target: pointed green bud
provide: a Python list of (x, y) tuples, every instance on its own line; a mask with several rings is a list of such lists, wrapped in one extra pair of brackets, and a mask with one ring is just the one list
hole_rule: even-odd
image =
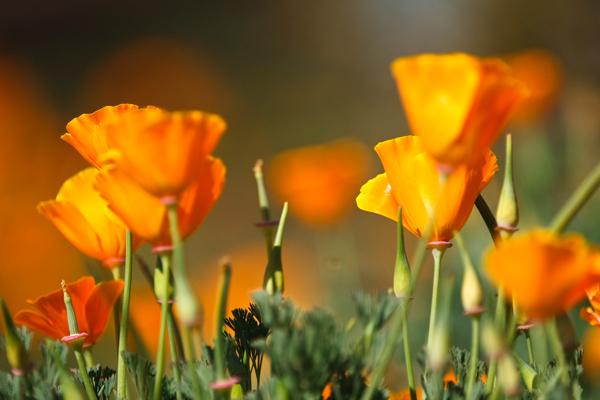
[(281, 214), (275, 238), (265, 272), (263, 282), (263, 286), (266, 291), (271, 294), (278, 293), (283, 293), (284, 289), (284, 279), (281, 254), (281, 248), (283, 236), (283, 233), (287, 217), (288, 209), (288, 203), (285, 201)]
[(26, 369), (28, 365), (27, 352), (23, 343), (19, 336), (10, 312), (4, 300), (0, 298), (0, 303), (3, 315), (5, 343), (7, 359), (14, 373), (19, 374), (23, 373)]
[(519, 218), (518, 207), (512, 169), (513, 171), (512, 146), (512, 135), (508, 134), (506, 137), (506, 155), (504, 177), (496, 214), (497, 225), (500, 230), (510, 233), (516, 230)]
[(461, 299), (463, 308), (466, 315), (473, 316), (479, 316), (484, 310), (484, 295), (480, 280), (474, 267), (470, 256), (465, 246), (461, 235), (456, 231), (454, 238), (462, 258), (463, 266), (463, 279), (461, 289)]
[(526, 386), (529, 391), (532, 391), (537, 388), (538, 384), (538, 375), (534, 368), (518, 356), (519, 355), (514, 354), (514, 358), (516, 362), (517, 367)]
[(243, 400), (244, 398), (244, 393), (241, 384), (235, 384), (231, 389), (230, 396), (230, 400)]
[(449, 279), (442, 288), (441, 305), (432, 334), (430, 343), (427, 349), (427, 359), (429, 368), (435, 372), (443, 372), (446, 368), (450, 360), (450, 340), (449, 323), (452, 294), (452, 290), (454, 283), (454, 279)]
[(514, 361), (510, 353), (506, 353), (499, 359), (498, 366), (498, 382), (502, 388), (503, 392), (508, 396), (515, 396), (519, 394), (521, 390), (521, 378)]
[(64, 304), (65, 304), (67, 315), (69, 331), (71, 335), (75, 335), (79, 333), (79, 330), (76, 315), (73, 306), (71, 298), (69, 294), (66, 282), (63, 279), (61, 282), (61, 286), (63, 293)]
[[(167, 301), (171, 300), (173, 295), (173, 286), (170, 281), (170, 277), (165, 277), (162, 267), (166, 262), (170, 262), (169, 255), (161, 255), (159, 259), (161, 266), (160, 268), (155, 268), (153, 279), (154, 283), (154, 292), (156, 297), (160, 302)], [(165, 294), (165, 279), (169, 279), (168, 289)]]
[(258, 159), (255, 164), (253, 169), (254, 175), (256, 181), (259, 205), (261, 216), (261, 223), (257, 225), (262, 228), (268, 256), (270, 256), (271, 249), (273, 245), (273, 229), (270, 212), (270, 207), (262, 171), (263, 163), (263, 159)]
[(400, 207), (398, 211), (397, 230), (397, 246), (393, 282), (393, 289), (396, 297), (401, 298), (409, 296), (411, 280), (411, 274), (409, 262), (405, 251), (404, 234), (402, 219), (402, 210)]
[(203, 320), (202, 309), (197, 300), (193, 290), (187, 280), (182, 280), (177, 284), (176, 295), (177, 309), (179, 317), (184, 325), (188, 327), (197, 327), (202, 325)]

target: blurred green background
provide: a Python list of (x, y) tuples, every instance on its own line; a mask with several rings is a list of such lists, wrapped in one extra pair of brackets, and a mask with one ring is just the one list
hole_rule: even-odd
[[(228, 166), (226, 189), (211, 215), (187, 244), (188, 265), (207, 310), (207, 332), (212, 329), (212, 308), (219, 258), (227, 254), (233, 261), (232, 306), (242, 306), (248, 303), (250, 290), (261, 286), (265, 257), (261, 232), (252, 225), (259, 217), (252, 168), (256, 159), (263, 158), (268, 172), (270, 159), (283, 150), (350, 136), (371, 148), (379, 141), (409, 133), (388, 64), (396, 57), (418, 53), (464, 51), (478, 55), (507, 57), (534, 47), (548, 52), (558, 65), (553, 97), (540, 112), (506, 129), (514, 133), (517, 183), (522, 214), (522, 228), (545, 224), (595, 162), (600, 148), (600, 3), (584, 1), (382, 1), (372, 2), (351, 0), (322, 2), (278, 1), (167, 2), (97, 1), (12, 2), (4, 4), (0, 19), (0, 232), (3, 245), (0, 272), (0, 293), (15, 311), (25, 306), (25, 300), (57, 288), (61, 279), (74, 280), (91, 269), (98, 273), (99, 267), (81, 257), (35, 209), (37, 202), (54, 197), (63, 181), (87, 165), (59, 136), (70, 119), (103, 106), (125, 102), (176, 109), (200, 109), (222, 114), (230, 125), (216, 153)], [(382, 292), (390, 288), (394, 254), (395, 226), (389, 220), (352, 208), (334, 224), (316, 229), (292, 217), (286, 229), (283, 254), (288, 294), (303, 306), (321, 305), (345, 316), (353, 291)], [(431, 269), (426, 267), (413, 313), (415, 345), (419, 345), (428, 315)], [(155, 323), (149, 310), (159, 312), (144, 281), (137, 275), (133, 314), (140, 328)], [(600, 196), (595, 197), (572, 225), (594, 242), (600, 241)], [(475, 211), (464, 233), (476, 261), (491, 243), (480, 216)], [(461, 310), (456, 291), (455, 339), (461, 344), (469, 325)], [(453, 248), (445, 260), (444, 275), (461, 275)], [(501, 173), (484, 193), (487, 200), (495, 209)], [(372, 151), (369, 177), (382, 170)], [(281, 200), (272, 195), (273, 213), (279, 213)], [(104, 344), (112, 347), (111, 329), (107, 329)], [(502, 166), (502, 141), (495, 146)], [(103, 361), (113, 363), (110, 351)], [(149, 251), (142, 251), (145, 258), (151, 262)]]

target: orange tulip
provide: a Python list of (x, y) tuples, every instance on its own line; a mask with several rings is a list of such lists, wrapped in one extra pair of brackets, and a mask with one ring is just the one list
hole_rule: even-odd
[(506, 64), (498, 59), (482, 59), (466, 54), (457, 53), (444, 55), (426, 54), (396, 59), (391, 67), (412, 133), (422, 138), (424, 148), (441, 164), (453, 166), (464, 163), (478, 162), (498, 136), (516, 105), (527, 96), (527, 91), (523, 83), (516, 79)]
[(71, 120), (67, 125), (67, 132), (61, 136), (61, 139), (68, 143), (78, 151), (89, 163), (98, 168), (101, 168), (100, 157), (109, 150), (107, 143), (106, 136), (105, 126), (112, 121), (114, 122), (125, 114), (139, 109), (138, 105), (128, 104), (121, 104), (116, 106), (105, 106), (94, 112), (87, 114), (83, 114)]
[(543, 50), (535, 49), (531, 49), (504, 58), (511, 68), (515, 77), (526, 84), (530, 92), (530, 96), (517, 106), (513, 120), (524, 122), (534, 120), (550, 110), (556, 105), (563, 81), (563, 69), (560, 61), (551, 53)]
[(126, 225), (108, 208), (108, 204), (94, 188), (94, 183), (99, 173), (95, 168), (89, 168), (80, 172), (64, 182), (55, 199), (42, 202), (38, 204), (38, 211), (47, 217), (72, 245), (88, 256), (102, 261), (105, 266), (112, 267), (122, 263), (125, 255), (125, 237), (127, 229)]
[(586, 291), (588, 299), (592, 307), (586, 307), (580, 310), (580, 317), (591, 325), (589, 326), (600, 327), (600, 284), (596, 284), (587, 290)]
[[(119, 170), (114, 168), (109, 168), (103, 170), (97, 177), (95, 186), (100, 193), (108, 202), (110, 207), (136, 235), (153, 244), (156, 249), (170, 247), (171, 242), (170, 238), (166, 207), (161, 201), (144, 190)], [(178, 202), (179, 227), (182, 238), (189, 236), (202, 222), (220, 196), (224, 185), (226, 168), (220, 159), (209, 157), (200, 166), (200, 172), (192, 183), (183, 191)]]
[(331, 225), (340, 220), (348, 211), (351, 207), (354, 196), (362, 181), (366, 178), (369, 167), (369, 157), (364, 145), (356, 141), (348, 139), (343, 139), (324, 144), (299, 148), (282, 152), (273, 159), (269, 166), (268, 177), (275, 194), (280, 200), (289, 202), (291, 213), (304, 222), (314, 226), (326, 226)]
[(483, 158), (469, 165), (460, 165), (449, 172), (445, 178), (433, 158), (429, 156), (422, 144), (423, 140), (416, 136), (405, 136), (378, 143), (375, 149), (381, 160), (385, 171), (363, 185), (356, 200), (357, 206), (362, 210), (376, 213), (396, 221), (399, 207), (403, 210), (403, 226), (417, 236), (421, 236), (433, 220), (431, 241), (448, 241), (453, 237), (453, 232), (461, 229), (468, 219), (477, 196), (490, 181), (498, 168), (495, 155), (489, 149)]
[(521, 311), (531, 318), (542, 320), (566, 311), (585, 296), (585, 290), (600, 279), (600, 252), (590, 246), (580, 235), (568, 235), (560, 236), (544, 230), (536, 230), (502, 242), (497, 248), (491, 249), (484, 259), (489, 276), (496, 285), (505, 289), (508, 295), (512, 297)]
[(132, 111), (106, 125), (107, 143), (110, 150), (102, 160), (106, 162), (114, 162), (121, 171), (132, 179), (148, 192), (167, 201), (173, 201), (196, 179), (207, 156), (213, 151), (225, 129), (226, 125), (220, 116), (199, 111), (181, 112), (169, 112), (156, 108), (148, 108), (143, 110)]
[[(120, 296), (123, 289), (123, 282), (119, 280), (113, 280), (100, 283), (96, 285), (93, 277), (87, 276), (67, 285), (67, 289), (71, 297), (80, 332), (88, 333), (84, 343), (84, 347), (93, 346), (103, 333), (105, 329), (111, 312), (115, 303)], [(64, 302), (62, 288), (33, 300), (27, 300), (37, 310), (21, 310), (15, 316), (15, 322), (52, 339), (58, 340), (70, 335), (66, 309)]]

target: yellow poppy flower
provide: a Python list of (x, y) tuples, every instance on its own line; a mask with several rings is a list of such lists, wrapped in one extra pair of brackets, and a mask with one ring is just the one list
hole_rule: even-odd
[(514, 108), (528, 94), (524, 84), (516, 79), (506, 64), (499, 59), (482, 59), (462, 53), (453, 54), (426, 54), (395, 59), (391, 67), (412, 133), (422, 138), (424, 147), (439, 163), (451, 166), (475, 161), (484, 155), (498, 136)]
[(569, 235), (559, 236), (545, 230), (537, 230), (517, 236), (500, 243), (498, 247), (490, 250), (485, 257), (485, 263), (489, 277), (496, 285), (505, 289), (508, 295), (512, 296), (520, 310), (529, 317), (543, 320), (566, 311), (585, 296), (585, 290), (600, 279), (600, 258), (598, 250), (591, 247), (580, 235)]
[(99, 173), (96, 168), (87, 168), (65, 181), (54, 200), (45, 201), (38, 204), (38, 211), (49, 219), (71, 244), (88, 256), (102, 261), (105, 266), (110, 267), (122, 263), (125, 255), (125, 237), (127, 228), (123, 221), (109, 209), (108, 204), (94, 188), (94, 183)]
[(487, 149), (484, 157), (469, 165), (461, 165), (455, 168), (444, 177), (435, 160), (426, 151), (422, 144), (423, 140), (416, 136), (404, 136), (379, 143), (375, 148), (386, 172), (377, 176), (364, 184), (356, 201), (358, 208), (370, 212), (376, 213), (396, 221), (399, 207), (403, 210), (403, 226), (417, 236), (421, 236), (427, 228), (433, 217), (432, 236), (431, 241), (448, 241), (453, 237), (453, 232), (461, 229), (468, 219), (477, 196), (490, 181), (498, 168), (495, 155)]

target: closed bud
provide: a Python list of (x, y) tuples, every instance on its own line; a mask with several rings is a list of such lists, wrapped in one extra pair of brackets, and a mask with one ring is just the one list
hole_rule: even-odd
[(529, 391), (533, 391), (537, 387), (538, 379), (538, 374), (535, 369), (517, 355), (513, 355), (516, 362), (517, 367), (522, 378), (524, 383)]
[(505, 351), (505, 346), (503, 341), (501, 337), (498, 333), (493, 323), (485, 321), (483, 325), (482, 336), (482, 344), (488, 355), (491, 360), (498, 360)]
[(27, 366), (27, 353), (24, 345), (18, 334), (9, 310), (3, 299), (0, 299), (0, 303), (2, 311), (4, 324), (4, 334), (7, 359), (12, 369), (14, 374), (23, 374)]
[(188, 281), (181, 281), (176, 290), (176, 306), (178, 315), (184, 325), (188, 327), (196, 327), (202, 325), (202, 311), (192, 290), (187, 282)]
[(498, 363), (498, 380), (504, 393), (508, 396), (515, 396), (519, 394), (521, 390), (521, 381), (519, 372), (512, 357), (508, 352), (507, 354), (502, 355)]
[(411, 273), (409, 264), (405, 249), (402, 219), (402, 209), (400, 208), (398, 213), (397, 230), (397, 248), (393, 281), (393, 288), (395, 296), (400, 298), (409, 296), (410, 294)]
[(497, 225), (499, 230), (509, 233), (515, 231), (519, 220), (518, 206), (512, 170), (512, 137), (509, 133), (506, 138), (506, 155), (504, 177), (496, 214)]
[(427, 350), (427, 356), (428, 364), (432, 371), (437, 372), (441, 372), (445, 370), (448, 363), (450, 355), (449, 350), (449, 333), (447, 328), (447, 324), (440, 320), (441, 323), (437, 324), (433, 333), (430, 346)]
[(173, 285), (169, 282), (168, 288), (165, 294), (165, 279), (170, 279), (170, 277), (165, 277), (162, 270), (160, 268), (156, 268), (154, 274), (154, 289), (155, 295), (160, 302), (172, 300), (173, 290)]
[(464, 245), (461, 235), (456, 233), (455, 238), (456, 242), (463, 261), (463, 279), (461, 289), (461, 299), (463, 308), (466, 315), (473, 316), (479, 316), (484, 310), (483, 304), (484, 298), (484, 293), (478, 276), (472, 263), (469, 255)]

